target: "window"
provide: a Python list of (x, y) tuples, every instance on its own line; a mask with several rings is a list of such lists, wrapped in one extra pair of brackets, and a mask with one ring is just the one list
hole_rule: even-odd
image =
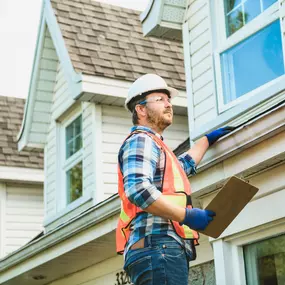
[(227, 36), (231, 35), (252, 20), (268, 8), (274, 3), (278, 0), (244, 0), (246, 1), (238, 0), (225, 0), (225, 10), (226, 26)]
[(258, 93), (279, 81), (284, 74), (284, 61), (281, 26), (279, 17), (278, 0), (225, 0), (223, 5), (219, 5), (223, 0), (216, 0), (215, 4), (215, 8), (217, 20), (220, 19), (216, 32), (217, 37), (215, 63), (217, 74), (217, 84), (219, 111), (222, 112)]
[(281, 285), (285, 284), (285, 235), (284, 235), (266, 240), (245, 246), (244, 248), (245, 266), (247, 285)]
[(64, 169), (66, 176), (66, 204), (69, 204), (81, 197), (83, 192), (82, 183), (82, 115), (78, 116), (78, 117), (65, 127), (65, 158)]
[(265, 28), (226, 51), (221, 54), (221, 61), (223, 81), (223, 90), (225, 91), (224, 102), (226, 104), (263, 85), (271, 81), (284, 74), (284, 69), (282, 48), (280, 24), (279, 19)]

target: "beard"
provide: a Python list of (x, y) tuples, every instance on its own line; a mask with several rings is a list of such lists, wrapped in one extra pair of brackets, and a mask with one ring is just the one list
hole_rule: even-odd
[[(155, 126), (162, 131), (172, 124), (172, 115), (173, 117), (172, 109), (168, 108), (164, 110), (162, 114), (158, 114), (158, 113), (150, 109), (148, 109), (146, 121), (152, 126)], [(167, 116), (164, 115), (169, 113), (170, 115), (171, 113), (171, 118), (170, 118)]]

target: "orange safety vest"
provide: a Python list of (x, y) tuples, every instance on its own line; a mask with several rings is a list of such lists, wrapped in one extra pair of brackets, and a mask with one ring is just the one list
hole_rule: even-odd
[[(175, 155), (164, 143), (164, 142), (155, 135), (141, 130), (136, 130), (127, 137), (125, 141), (134, 134), (142, 132), (151, 137), (165, 154), (165, 169), (163, 177), (163, 181), (162, 194), (170, 201), (177, 205), (184, 207), (192, 208), (191, 200), (190, 196), (191, 192), (191, 187), (188, 179), (178, 160)], [(121, 207), (121, 211), (116, 232), (116, 241), (117, 253), (122, 254), (130, 235), (130, 227), (131, 221), (140, 213), (144, 211), (129, 201), (125, 194), (123, 182), (123, 176), (118, 165), (118, 191), (122, 202)], [(172, 224), (175, 231), (181, 238), (193, 240), (194, 244), (198, 244), (199, 234), (185, 225), (180, 226), (179, 222), (171, 221)]]

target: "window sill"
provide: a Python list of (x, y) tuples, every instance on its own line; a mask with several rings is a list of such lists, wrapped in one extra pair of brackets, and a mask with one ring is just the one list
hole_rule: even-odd
[(93, 199), (92, 193), (88, 193), (74, 201), (68, 205), (63, 209), (56, 213), (56, 215), (50, 218), (44, 220), (43, 225), (45, 227), (47, 226), (68, 214), (79, 207), (85, 204)]

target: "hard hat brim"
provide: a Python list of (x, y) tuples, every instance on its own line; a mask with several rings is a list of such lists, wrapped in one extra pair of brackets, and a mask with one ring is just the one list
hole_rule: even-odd
[[(155, 93), (155, 90), (164, 89), (169, 91), (170, 97), (172, 99), (178, 96), (179, 95), (179, 91), (177, 89), (170, 87), (167, 86), (167, 87), (164, 86), (160, 88), (155, 88), (157, 89), (153, 90)], [(131, 111), (129, 110), (127, 104), (128, 106), (129, 101), (126, 100), (125, 102), (125, 106), (126, 110)], [(148, 92), (153, 91), (151, 90), (147, 90), (149, 91), (145, 91)], [(138, 94), (138, 96), (140, 95), (142, 94)]]
[(177, 89), (170, 87), (166, 87), (168, 88), (162, 88), (168, 90), (170, 93), (171, 100), (172, 99), (178, 96), (179, 95), (179, 91)]

